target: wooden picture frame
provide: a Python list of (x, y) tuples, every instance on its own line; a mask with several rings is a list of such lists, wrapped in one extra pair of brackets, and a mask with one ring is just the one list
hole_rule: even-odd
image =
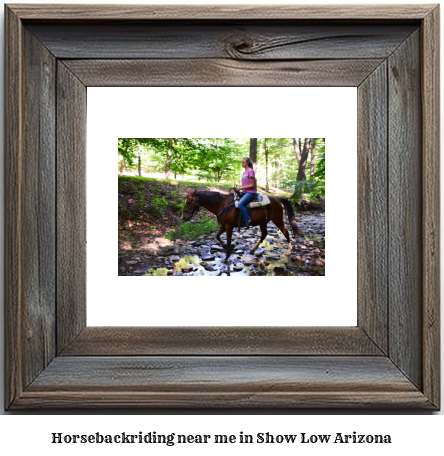
[[(439, 7), (435, 5), (382, 6), (378, 5), (248, 7), (31, 5), (6, 5), (6, 400), (5, 409), (78, 408), (407, 408), (436, 410), (440, 408), (439, 292)], [(106, 328), (85, 327), (85, 186), (86, 86), (120, 86), (124, 85), (206, 85), (358, 86), (358, 327), (212, 328)]]

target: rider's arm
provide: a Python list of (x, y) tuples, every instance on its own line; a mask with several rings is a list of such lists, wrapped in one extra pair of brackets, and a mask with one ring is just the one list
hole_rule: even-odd
[(250, 177), (250, 184), (246, 186), (239, 187), (235, 187), (236, 191), (253, 188), (255, 187), (255, 179), (252, 177)]

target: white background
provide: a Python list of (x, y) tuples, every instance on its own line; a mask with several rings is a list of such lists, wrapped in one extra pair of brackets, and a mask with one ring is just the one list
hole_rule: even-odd
[[(155, 429), (186, 433), (234, 433), (238, 431), (255, 432), (296, 433), (300, 432), (327, 433), (356, 431), (370, 433), (374, 432), (391, 433), (396, 439), (392, 445), (383, 446), (363, 445), (357, 447), (353, 445), (332, 445), (327, 447), (329, 453), (340, 455), (359, 452), (365, 455), (384, 454), (390, 455), (395, 454), (427, 453), (440, 454), (443, 448), (442, 431), (444, 423), (443, 412), (437, 412), (428, 417), (421, 413), (402, 416), (393, 412), (387, 414), (355, 413), (353, 417), (347, 414), (333, 415), (324, 411), (314, 411), (312, 416), (296, 411), (290, 411), (286, 414), (276, 416), (256, 411), (259, 415), (209, 416), (203, 415), (181, 416), (177, 413), (165, 416), (148, 411), (128, 416), (93, 416), (73, 414), (62, 416), (47, 414), (47, 416), (25, 416), (6, 413), (0, 419), (0, 447), (2, 451), (13, 451), (18, 454), (31, 453), (60, 454), (60, 447), (48, 444), (50, 432), (68, 432), (72, 433), (93, 432), (112, 432), (116, 429), (135, 432)], [(298, 446), (281, 447), (268, 445), (260, 448), (256, 446), (249, 450), (259, 454), (326, 454), (323, 446), (306, 447)], [(117, 445), (105, 448), (106, 453), (121, 454), (123, 449), (129, 453), (150, 454), (145, 446), (128, 450)], [(3, 350), (0, 350), (0, 399), (3, 404)], [(207, 455), (208, 447), (198, 450), (192, 446), (186, 449), (172, 450), (184, 454), (193, 454), (204, 451)], [(79, 453), (79, 446), (63, 446), (63, 454), (74, 455)], [(225, 446), (219, 448), (212, 446), (211, 453), (223, 454), (233, 449)], [(93, 447), (80, 447), (83, 454), (97, 454), (97, 449)], [(0, 187), (1, 216), (3, 221), (3, 186)], [(401, 0), (392, 3), (428, 3), (430, 2)], [(335, 3), (326, 0), (314, 1), (310, 4), (317, 4)], [(165, 449), (151, 450), (151, 454), (164, 454)], [(0, 324), (0, 343), (3, 343), (3, 324)], [(260, 4), (265, 2), (243, 0), (242, 3)], [(208, 0), (201, 2), (195, 0), (189, 3), (217, 3)], [(0, 239), (0, 249), (3, 257), (3, 238)], [(164, 1), (151, 0), (151, 3), (169, 3)], [(379, 1), (367, 0), (366, 3), (382, 3)], [(341, 4), (358, 2), (341, 0)], [(0, 123), (0, 130), (3, 138), (3, 123)], [(240, 2), (219, 1), (219, 3), (238, 3)], [(112, 3), (97, 0), (93, 3)], [(298, 3), (281, 0), (280, 3)], [(1, 272), (0, 280), (3, 281), (4, 271)], [(444, 327), (442, 316), (440, 328)], [(1, 168), (4, 160), (0, 160)], [(1, 320), (4, 312), (0, 312)], [(1, 77), (3, 83), (3, 71)]]
[[(92, 326), (357, 326), (357, 165), (356, 144), (357, 120), (357, 91), (356, 87), (322, 88), (247, 87), (214, 87), (96, 88), (88, 88), (87, 204), (87, 322)], [(292, 137), (326, 137), (326, 171), (326, 276), (317, 277), (117, 277), (117, 177), (115, 154), (118, 137)]]

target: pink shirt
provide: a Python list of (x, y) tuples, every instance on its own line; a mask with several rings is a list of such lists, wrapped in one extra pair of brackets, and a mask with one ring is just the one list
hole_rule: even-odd
[(241, 190), (246, 193), (256, 193), (256, 187), (255, 174), (252, 168), (248, 168), (244, 173), (242, 176), (242, 181), (241, 179), (242, 186), (245, 186), (250, 185), (250, 178), (251, 176), (254, 180), (254, 188), (245, 189)]

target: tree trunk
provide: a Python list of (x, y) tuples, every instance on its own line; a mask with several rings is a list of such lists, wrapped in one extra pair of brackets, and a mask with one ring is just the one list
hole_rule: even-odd
[(303, 150), (301, 154), (301, 158), (299, 163), (299, 167), (297, 177), (297, 181), (305, 181), (306, 179), (305, 169), (309, 152), (311, 148), (311, 145), (313, 138), (305, 138)]
[(257, 138), (250, 138), (250, 160), (252, 161), (253, 165), (253, 169), (256, 174), (257, 166)]
[(123, 171), (125, 167), (125, 157), (122, 156), (122, 160), (120, 166), (119, 174), (122, 175), (123, 173)]
[(171, 163), (172, 150), (168, 150), (168, 155), (166, 160), (165, 171), (165, 179), (169, 179), (171, 175), (170, 165)]
[(266, 172), (266, 191), (269, 192), (268, 172), (268, 140), (269, 139), (265, 138), (265, 154)]
[(310, 174), (312, 177), (315, 171), (316, 152), (316, 141), (314, 140), (312, 141), (311, 150), (311, 157), (310, 170)]
[(293, 138), (293, 148), (296, 158), (299, 167), (301, 156), (300, 147), (298, 142), (296, 138)]
[(140, 150), (139, 149), (138, 158), (138, 172), (140, 177), (142, 177), (142, 173), (141, 158)]
[(278, 160), (277, 176), (276, 183), (276, 187), (279, 188), (281, 176), (281, 168), (282, 156), (282, 152), (280, 152)]

